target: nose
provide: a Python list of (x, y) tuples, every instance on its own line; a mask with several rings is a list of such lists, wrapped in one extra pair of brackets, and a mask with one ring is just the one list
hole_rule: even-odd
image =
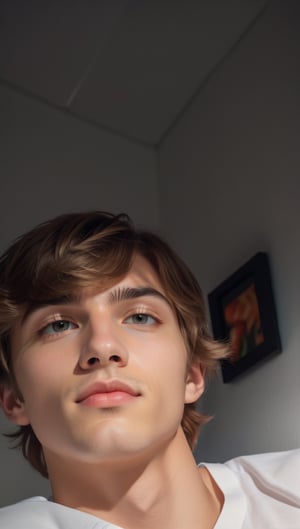
[(86, 370), (97, 369), (106, 367), (110, 365), (114, 365), (120, 367), (127, 365), (128, 359), (128, 352), (123, 340), (120, 338), (120, 331), (112, 325), (102, 324), (98, 321), (90, 324), (87, 329), (85, 340), (82, 346), (79, 361), (79, 365), (81, 369)]

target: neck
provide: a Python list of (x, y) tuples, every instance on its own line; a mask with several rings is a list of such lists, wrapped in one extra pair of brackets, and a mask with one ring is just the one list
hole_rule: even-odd
[(167, 529), (181, 529), (185, 527), (192, 529), (213, 529), (221, 508), (221, 497), (206, 470), (198, 468), (181, 429), (180, 428), (172, 441), (152, 457), (138, 456), (129, 459), (97, 464), (75, 463), (71, 461), (60, 461), (58, 465), (52, 454), (45, 453), (55, 502), (92, 514), (126, 529), (152, 529), (155, 525)]

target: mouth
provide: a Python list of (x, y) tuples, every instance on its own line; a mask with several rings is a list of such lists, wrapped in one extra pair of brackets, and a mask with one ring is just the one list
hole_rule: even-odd
[(87, 407), (106, 408), (116, 407), (128, 403), (141, 395), (142, 394), (130, 385), (118, 380), (111, 380), (109, 381), (98, 381), (88, 386), (80, 393), (76, 403)]

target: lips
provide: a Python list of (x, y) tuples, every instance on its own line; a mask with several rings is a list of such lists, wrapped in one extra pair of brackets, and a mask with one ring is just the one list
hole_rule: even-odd
[(91, 384), (82, 390), (79, 394), (78, 398), (76, 399), (76, 403), (85, 403), (94, 402), (98, 395), (100, 401), (108, 400), (112, 400), (115, 398), (122, 397), (126, 399), (132, 397), (136, 397), (140, 396), (140, 392), (138, 391), (130, 385), (122, 381), (116, 380), (111, 380), (109, 381), (98, 381)]

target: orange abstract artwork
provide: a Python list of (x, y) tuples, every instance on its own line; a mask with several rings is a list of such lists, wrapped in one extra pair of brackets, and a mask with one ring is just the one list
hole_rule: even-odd
[(230, 359), (233, 363), (245, 356), (258, 345), (264, 343), (264, 335), (262, 329), (258, 302), (254, 283), (244, 290), (236, 297), (224, 307), (224, 318), (229, 330), (229, 337), (232, 353)]

